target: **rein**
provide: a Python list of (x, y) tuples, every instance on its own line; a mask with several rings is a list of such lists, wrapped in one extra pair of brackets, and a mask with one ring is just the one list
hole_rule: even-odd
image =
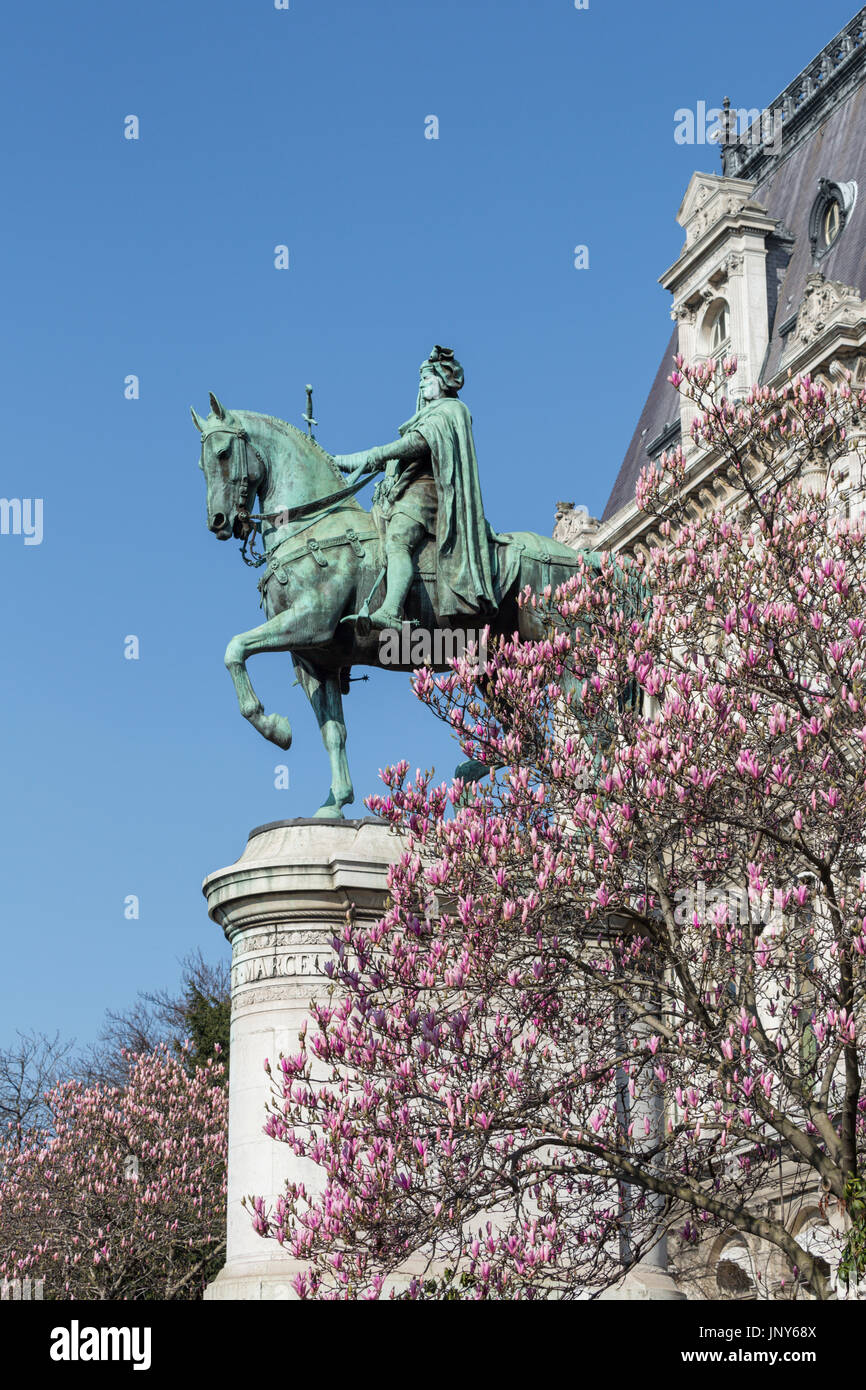
[(354, 495), (372, 479), (364, 477), (351, 484), (328, 495), (291, 508), (269, 513), (261, 513), (247, 517), (256, 525), (260, 525), (261, 521), (279, 519), (284, 524), (305, 517)]

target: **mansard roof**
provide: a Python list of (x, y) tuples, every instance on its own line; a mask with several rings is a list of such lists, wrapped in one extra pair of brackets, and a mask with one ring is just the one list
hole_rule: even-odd
[(639, 472), (649, 461), (647, 446), (655, 440), (667, 426), (680, 421), (679, 392), (666, 380), (673, 368), (672, 359), (677, 350), (678, 331), (675, 326), (666, 349), (601, 519), (605, 521), (634, 499)]
[[(768, 109), (784, 111), (782, 146), (777, 154), (734, 146), (723, 151), (724, 172), (729, 177), (758, 180), (753, 197), (777, 223), (780, 233), (793, 236), (790, 259), (781, 274), (770, 332), (770, 344), (759, 379), (768, 380), (778, 373), (788, 331), (806, 292), (807, 278), (816, 268), (810, 236), (810, 218), (822, 178), (837, 183), (857, 182), (859, 194), (842, 233), (821, 259), (819, 269), (825, 279), (854, 287), (866, 299), (866, 6)], [(660, 440), (679, 417), (679, 394), (667, 381), (677, 347), (677, 333), (674, 329), (603, 514), (604, 522), (633, 500), (639, 471), (648, 461), (648, 446)]]

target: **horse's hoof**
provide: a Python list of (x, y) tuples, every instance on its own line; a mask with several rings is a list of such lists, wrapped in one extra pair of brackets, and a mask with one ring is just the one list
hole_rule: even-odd
[(292, 727), (287, 719), (277, 713), (266, 718), (261, 724), (260, 729), (264, 736), (283, 750), (288, 751), (291, 747), (293, 739)]
[(328, 819), (345, 819), (342, 807), (354, 800), (354, 793), (350, 792), (337, 803), (332, 790), (323, 804), (315, 813), (315, 818)]

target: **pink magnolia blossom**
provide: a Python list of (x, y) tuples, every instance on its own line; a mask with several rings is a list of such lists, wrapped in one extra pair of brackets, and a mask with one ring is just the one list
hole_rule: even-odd
[(51, 1127), (0, 1141), (0, 1276), (45, 1278), (45, 1296), (54, 1299), (200, 1299), (205, 1284), (214, 1277), (224, 1260), (227, 1106), (224, 1063), (216, 1061), (191, 1069), (183, 1058), (164, 1048), (131, 1059), (130, 1079), (124, 1088), (67, 1081), (46, 1095)]
[(678, 357), (672, 381), (695, 403), (694, 443), (719, 455), (717, 474), (733, 500), (696, 521), (680, 448), (643, 470), (637, 498), (652, 524), (646, 546), (632, 557), (579, 558), (572, 579), (548, 596), (523, 594), (538, 635), (490, 650), (483, 696), (471, 661), (415, 683), (419, 698), (456, 732), (465, 755), (500, 770), (473, 789), (392, 766), (370, 808), (403, 835), (405, 850), (389, 876), (390, 907), (380, 923), (353, 922), (335, 938), (331, 998), (317, 1004), (292, 1073), (277, 1075), (267, 1132), (320, 1166), (323, 1186), (315, 1195), (292, 1183), (272, 1211), (255, 1204), (256, 1229), (281, 1241), (306, 1270), (295, 1286), (303, 1298), (382, 1297), (409, 1257), (429, 1259), (429, 1277), (407, 1279), (405, 1297), (528, 1298), (577, 1296), (619, 1277), (622, 1234), (638, 1259), (674, 1221), (694, 1242), (734, 1227), (773, 1241), (813, 1294), (828, 1294), (821, 1268), (759, 1196), (784, 1163), (795, 1185), (822, 1181), (839, 1201), (864, 1158), (864, 1106), (859, 1100), (866, 949), (866, 666), (866, 530), (839, 513), (830, 494), (804, 491), (798, 477), (866, 406), (866, 393), (797, 376), (778, 388), (755, 387), (736, 403), (723, 394), (736, 362), (688, 364)]

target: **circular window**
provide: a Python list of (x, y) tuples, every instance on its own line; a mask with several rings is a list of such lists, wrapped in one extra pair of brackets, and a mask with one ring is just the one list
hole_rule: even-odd
[(836, 199), (831, 199), (827, 206), (822, 221), (822, 237), (825, 248), (829, 248), (835, 240), (841, 230), (842, 216), (840, 206)]
[(811, 210), (809, 222), (809, 236), (814, 261), (819, 262), (837, 242), (853, 210), (857, 195), (857, 182), (838, 183), (822, 178), (818, 184), (818, 193)]

